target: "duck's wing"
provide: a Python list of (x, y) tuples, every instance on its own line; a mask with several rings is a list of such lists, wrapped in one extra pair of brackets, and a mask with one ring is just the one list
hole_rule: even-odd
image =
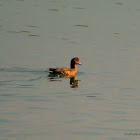
[(58, 74), (56, 73), (63, 74), (64, 70), (65, 71), (69, 69), (64, 67), (61, 67), (57, 68), (49, 68), (49, 71), (47, 72)]

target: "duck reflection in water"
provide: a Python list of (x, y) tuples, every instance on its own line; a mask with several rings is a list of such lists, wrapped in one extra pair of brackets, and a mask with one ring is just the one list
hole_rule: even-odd
[(81, 80), (76, 80), (76, 75), (72, 76), (70, 76), (59, 74), (49, 74), (48, 76), (50, 81), (61, 81), (60, 78), (70, 78), (70, 84), (71, 86), (69, 87), (74, 88), (78, 88), (78, 82)]
[(70, 82), (71, 88), (78, 88), (78, 81), (79, 81), (81, 80), (76, 80), (76, 76), (70, 78)]

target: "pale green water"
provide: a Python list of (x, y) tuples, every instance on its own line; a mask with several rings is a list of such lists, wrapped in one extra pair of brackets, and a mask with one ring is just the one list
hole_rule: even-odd
[[(32, 0), (28, 1), (24, 0), (1, 0), (0, 3), (0, 140), (42, 140), (46, 139), (53, 140), (69, 140), (73, 139), (80, 140), (91, 140), (95, 139), (106, 140), (117, 140), (140, 139), (140, 75), (140, 40), (140, 1), (136, 0), (105, 0)], [(76, 56), (79, 57), (80, 61), (84, 65), (78, 67), (78, 72), (75, 78), (78, 80), (78, 88), (71, 88), (70, 78), (50, 78), (45, 70), (49, 67), (55, 67), (62, 66), (69, 67), (70, 59)]]

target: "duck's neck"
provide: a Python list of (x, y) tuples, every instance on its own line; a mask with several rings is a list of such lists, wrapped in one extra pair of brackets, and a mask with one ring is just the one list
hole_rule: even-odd
[(77, 69), (76, 64), (71, 63), (71, 68)]

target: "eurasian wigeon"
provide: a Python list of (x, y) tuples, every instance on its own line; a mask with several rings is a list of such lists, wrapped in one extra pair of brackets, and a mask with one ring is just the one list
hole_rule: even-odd
[(71, 60), (70, 66), (72, 67), (70, 68), (61, 67), (55, 68), (49, 68), (49, 71), (47, 71), (51, 74), (57, 74), (70, 75), (75, 75), (77, 73), (77, 69), (76, 64), (81, 65), (83, 64), (79, 63), (79, 58), (75, 57)]

